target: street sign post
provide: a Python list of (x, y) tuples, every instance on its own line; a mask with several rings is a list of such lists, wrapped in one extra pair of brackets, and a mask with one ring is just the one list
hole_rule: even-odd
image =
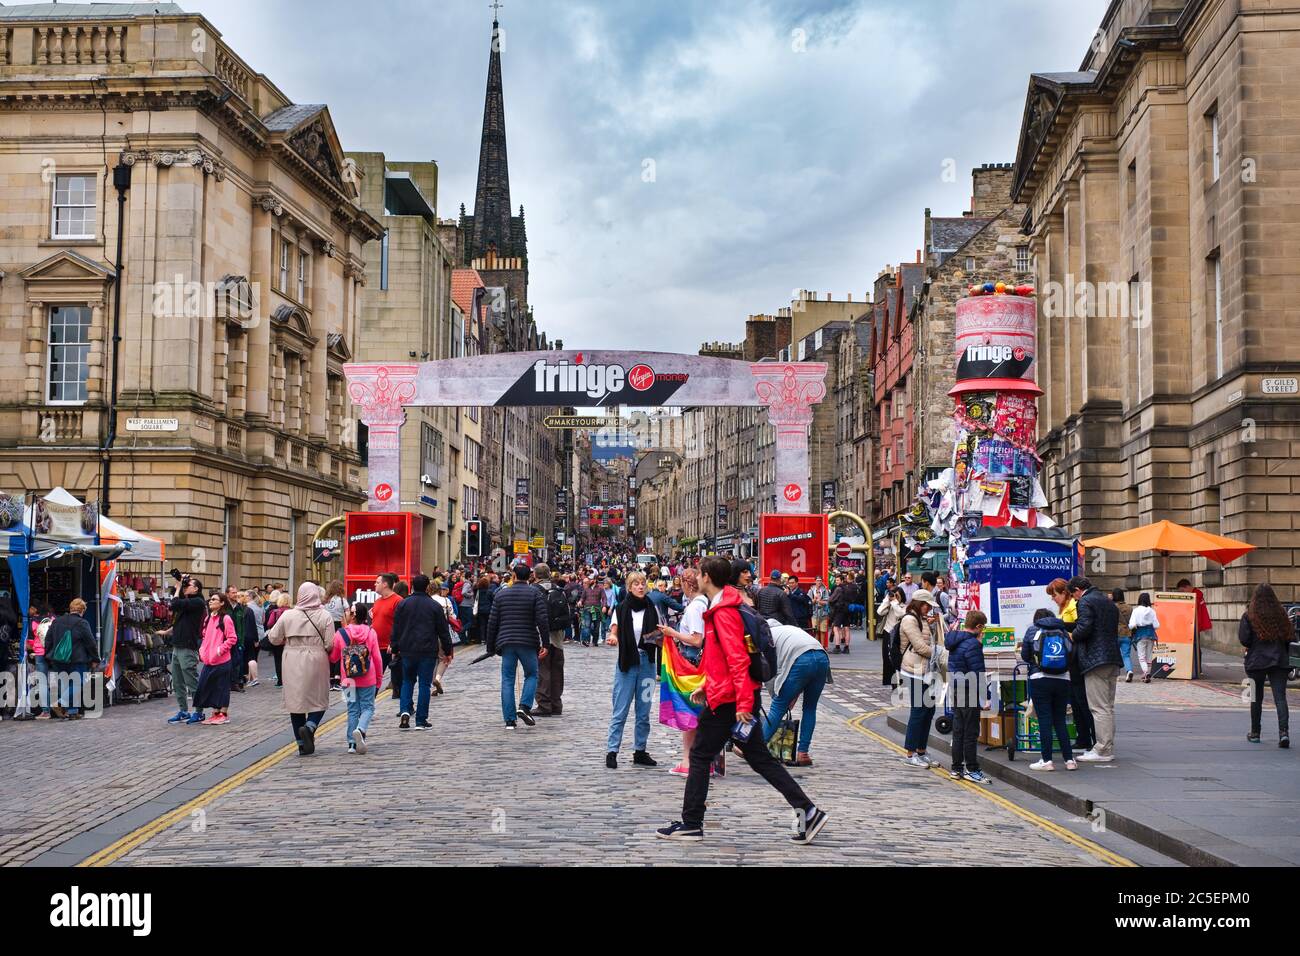
[(837, 558), (846, 559), (850, 557), (853, 552), (851, 544), (846, 541), (840, 541), (835, 548), (835, 553)]

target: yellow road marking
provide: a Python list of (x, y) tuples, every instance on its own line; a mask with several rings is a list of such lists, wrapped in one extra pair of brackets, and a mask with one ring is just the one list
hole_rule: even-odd
[[(931, 772), (947, 782), (968, 790), (1083, 850), (1111, 866), (1122, 867), (1137, 867), (1136, 863), (1107, 849), (1100, 845), (1077, 834), (1068, 829), (1022, 807), (982, 786), (966, 781), (956, 781), (951, 779), (946, 772), (938, 768), (931, 768)], [(887, 708), (865, 713), (848, 721), (850, 727), (899, 754), (906, 754), (906, 749), (862, 725), (868, 720), (888, 712)]]
[[(77, 864), (76, 867), (101, 867), (110, 865), (153, 837), (185, 820), (194, 810), (202, 808), (281, 762), (297, 751), (297, 744), (289, 744), (223, 781), (191, 800), (139, 828)], [(317, 737), (345, 723), (347, 716), (346, 710), (318, 727)]]

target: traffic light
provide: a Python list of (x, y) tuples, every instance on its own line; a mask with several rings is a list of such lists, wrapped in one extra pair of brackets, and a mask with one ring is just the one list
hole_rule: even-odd
[(483, 528), (480, 520), (471, 520), (466, 524), (465, 551), (466, 557), (482, 557), (484, 553)]

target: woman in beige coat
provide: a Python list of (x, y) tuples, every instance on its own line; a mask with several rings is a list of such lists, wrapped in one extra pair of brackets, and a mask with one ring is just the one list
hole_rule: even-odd
[(938, 641), (938, 603), (927, 589), (919, 589), (914, 592), (900, 623), (900, 643), (903, 654), (901, 665), (902, 688), (908, 693), (907, 699), (911, 706), (905, 741), (907, 756), (904, 761), (909, 766), (925, 769), (938, 764), (926, 754), (927, 741), (935, 711), (935, 687), (930, 671), (931, 660), (940, 645)]
[(298, 600), (295, 606), (283, 613), (267, 633), (268, 640), (274, 645), (284, 645), (280, 672), (284, 687), (284, 704), (289, 713), (301, 756), (314, 753), (314, 735), (330, 702), (330, 679), (329, 656), (334, 637), (333, 618), (321, 603), (321, 589), (315, 583), (305, 582), (298, 588)]

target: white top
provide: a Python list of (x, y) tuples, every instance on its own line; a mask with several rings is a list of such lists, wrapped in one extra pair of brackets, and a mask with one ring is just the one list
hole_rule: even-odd
[(1157, 629), (1159, 628), (1159, 622), (1156, 614), (1153, 608), (1145, 606), (1139, 605), (1134, 608), (1130, 617), (1129, 626), (1131, 630), (1141, 626), (1150, 626)]
[(697, 594), (687, 605), (682, 615), (680, 630), (684, 633), (703, 636), (704, 632), (704, 610), (708, 605), (708, 601), (703, 594)]
[(779, 694), (796, 660), (803, 654), (813, 650), (825, 653), (822, 643), (800, 628), (782, 624), (774, 618), (768, 620), (776, 650), (777, 660), (777, 672), (770, 683), (773, 694)]
[(642, 635), (643, 625), (645, 614), (645, 610), (633, 610), (631, 614), (635, 640), (639, 641)]

